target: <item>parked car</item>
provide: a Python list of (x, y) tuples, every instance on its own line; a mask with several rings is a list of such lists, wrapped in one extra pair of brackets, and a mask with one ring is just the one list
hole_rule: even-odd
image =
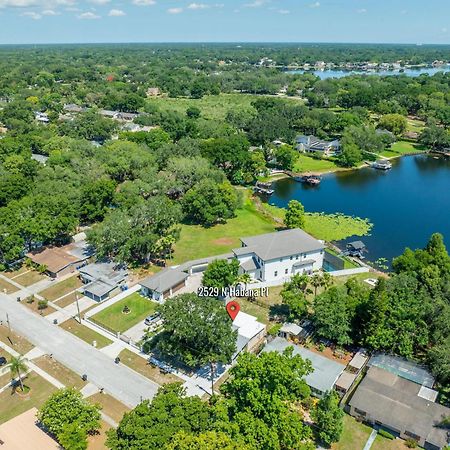
[(150, 326), (156, 322), (159, 318), (161, 316), (157, 313), (154, 314), (149, 316), (144, 320), (145, 325)]
[(0, 356), (0, 366), (3, 366), (7, 364), (7, 362), (6, 358), (2, 356), (1, 358)]

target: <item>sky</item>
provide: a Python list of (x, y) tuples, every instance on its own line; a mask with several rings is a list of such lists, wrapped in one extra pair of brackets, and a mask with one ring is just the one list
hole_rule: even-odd
[(126, 42), (333, 42), (450, 44), (450, 0), (194, 0), (0, 0), (0, 44)]

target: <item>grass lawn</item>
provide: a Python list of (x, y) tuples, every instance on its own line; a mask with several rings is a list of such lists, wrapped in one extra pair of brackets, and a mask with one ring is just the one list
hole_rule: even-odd
[(60, 327), (65, 330), (73, 334), (79, 338), (91, 345), (95, 340), (97, 344), (96, 348), (100, 349), (112, 343), (112, 341), (102, 335), (87, 327), (78, 323), (75, 319), (70, 319), (61, 324)]
[(12, 271), (8, 271), (2, 272), (2, 274), (11, 279), (12, 279), (30, 270), (30, 268), (29, 268), (24, 265), (20, 268), (20, 269)]
[(25, 300), (21, 301), (23, 302), (21, 303), (34, 312), (35, 312), (40, 315), (45, 316), (46, 316), (56, 311), (56, 309), (49, 305), (47, 305), (47, 307), (43, 309), (38, 309), (38, 299), (35, 298), (33, 302), (29, 303)]
[(128, 407), (110, 395), (105, 393), (97, 393), (87, 398), (91, 403), (98, 404), (102, 405), (102, 411), (116, 422), (120, 422), (125, 412), (131, 411)]
[(424, 151), (425, 147), (419, 144), (417, 144), (407, 141), (403, 141), (401, 140), (396, 142), (391, 146), (390, 151), (401, 155), (412, 153), (415, 153), (419, 151)]
[(50, 287), (41, 292), (40, 291), (40, 295), (47, 299), (51, 301), (55, 300), (71, 292), (80, 287), (82, 283), (78, 277), (74, 275), (60, 282), (54, 284)]
[(344, 269), (350, 269), (360, 267), (355, 263), (349, 258), (348, 257), (339, 255), (339, 253), (331, 249), (327, 248), (325, 251), (343, 260), (344, 262)]
[(424, 129), (425, 125), (425, 122), (421, 120), (416, 119), (412, 119), (408, 118), (407, 121), (407, 131), (411, 131), (420, 133)]
[(158, 367), (154, 367), (148, 363), (148, 361), (144, 358), (127, 349), (123, 349), (119, 355), (121, 362), (132, 369), (144, 376), (154, 381), (159, 384), (163, 384), (175, 382), (182, 382), (182, 380), (176, 376), (172, 374), (166, 374), (162, 373)]
[(25, 379), (25, 384), (31, 388), (28, 396), (24, 397), (20, 397), (11, 390), (13, 389), (8, 389), (0, 394), (0, 423), (3, 423), (33, 407), (40, 408), (45, 401), (52, 393), (56, 391), (56, 388), (34, 372), (30, 372)]
[(76, 389), (80, 389), (84, 387), (87, 383), (82, 380), (80, 376), (57, 361), (47, 355), (45, 355), (40, 357), (33, 360), (32, 362), (59, 381), (65, 385), (69, 387), (75, 387)]
[(31, 270), (15, 278), (14, 281), (22, 285), (23, 286), (29, 286), (47, 278), (46, 276), (34, 270)]
[(6, 294), (10, 294), (15, 292), (19, 290), (17, 287), (3, 279), (0, 278), (0, 291), (6, 293)]
[(256, 235), (275, 231), (275, 222), (269, 217), (264, 217), (256, 208), (250, 199), (246, 198), (242, 209), (237, 210), (235, 218), (228, 220), (226, 224), (219, 224), (209, 228), (205, 228), (197, 225), (182, 225), (181, 230), (181, 236), (174, 248), (174, 258), (171, 262), (172, 265), (179, 264), (191, 260), (230, 252), (232, 248), (240, 247), (239, 237)]
[(329, 159), (315, 159), (304, 154), (299, 154), (294, 165), (293, 171), (301, 173), (302, 172), (324, 172), (333, 171), (339, 169), (339, 167), (333, 160)]
[[(194, 106), (199, 108), (201, 112), (201, 116), (207, 119), (224, 120), (227, 114), (231, 110), (241, 110), (255, 111), (252, 104), (255, 100), (264, 96), (258, 95), (232, 93), (234, 94), (225, 94), (204, 96), (202, 99), (180, 98), (172, 98), (166, 97), (148, 98), (147, 103), (155, 105), (161, 110), (166, 111), (176, 111), (184, 114), (189, 107)], [(304, 101), (298, 99), (286, 98), (286, 102), (291, 102), (304, 103)]]
[(371, 450), (406, 450), (409, 448), (404, 444), (406, 443), (402, 439), (398, 439), (390, 440), (379, 435), (377, 435), (376, 439), (372, 445)]
[[(12, 348), (19, 353), (23, 355), (30, 351), (34, 346), (24, 338), (20, 336), (13, 331), (10, 332), (6, 324), (2, 324), (0, 327), (0, 340), (7, 345)], [(11, 323), (12, 327), (15, 325)]]
[[(95, 321), (106, 326), (108, 328), (120, 332), (124, 332), (145, 319), (149, 315), (155, 311), (157, 303), (143, 297), (139, 293), (135, 292), (91, 317)], [(126, 314), (122, 311), (126, 305), (130, 310), (130, 312)]]
[(88, 450), (103, 450), (107, 448), (106, 445), (106, 431), (110, 429), (112, 427), (107, 423), (101, 420), (101, 429), (100, 429), (98, 434), (93, 434), (95, 435), (88, 436)]
[(368, 438), (372, 431), (372, 428), (356, 421), (354, 418), (347, 414), (344, 414), (344, 426), (340, 441), (337, 443), (332, 445), (332, 450), (362, 450)]
[[(56, 301), (53, 302), (59, 306), (59, 307), (64, 308), (69, 305), (73, 303), (76, 299), (77, 292), (72, 292), (62, 297)], [(82, 295), (79, 295), (79, 299), (81, 296)]]

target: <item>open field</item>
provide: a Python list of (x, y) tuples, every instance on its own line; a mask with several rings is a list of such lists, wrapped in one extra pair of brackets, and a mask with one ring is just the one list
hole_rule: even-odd
[(0, 394), (0, 423), (3, 423), (16, 416), (28, 410), (33, 407), (39, 408), (52, 393), (57, 389), (34, 372), (30, 372), (23, 382), (31, 389), (27, 396), (21, 397), (10, 389), (6, 390)]
[(62, 383), (66, 386), (71, 387), (75, 387), (76, 389), (80, 389), (84, 387), (87, 383), (82, 380), (80, 376), (63, 365), (54, 359), (49, 357), (48, 354), (40, 357), (33, 360), (35, 364), (49, 374)]
[(240, 247), (239, 237), (268, 233), (275, 230), (275, 223), (269, 218), (262, 215), (258, 212), (250, 199), (246, 198), (242, 209), (237, 210), (235, 218), (228, 220), (226, 224), (219, 224), (213, 227), (207, 228), (196, 225), (183, 225), (181, 228), (181, 236), (174, 249), (174, 258), (171, 262), (171, 265), (179, 264), (194, 259), (230, 252), (232, 248)]
[(50, 287), (41, 292), (39, 294), (48, 300), (52, 301), (57, 299), (71, 292), (80, 287), (82, 283), (78, 277), (74, 275), (60, 282), (56, 282)]
[(172, 374), (166, 374), (162, 373), (158, 367), (154, 367), (148, 363), (146, 359), (138, 355), (127, 349), (123, 349), (119, 355), (122, 363), (144, 376), (154, 381), (159, 384), (165, 384), (175, 382), (181, 382), (182, 380), (176, 376)]
[[(188, 108), (194, 106), (200, 109), (202, 117), (207, 119), (224, 120), (227, 114), (231, 110), (241, 110), (254, 111), (252, 104), (255, 100), (265, 96), (246, 94), (234, 93), (232, 94), (225, 94), (204, 96), (202, 99), (160, 97), (147, 99), (147, 103), (157, 106), (161, 111), (176, 111), (184, 114)], [(303, 100), (289, 98), (284, 99), (290, 102), (299, 102), (303, 103)]]
[[(20, 354), (25, 354), (33, 348), (34, 346), (24, 338), (20, 336), (13, 331), (10, 332), (6, 324), (0, 324), (0, 340), (7, 345), (12, 348)], [(15, 324), (11, 324), (12, 328)]]
[(31, 271), (26, 272), (15, 278), (14, 277), (14, 281), (15, 281), (21, 285), (26, 287), (38, 282), (47, 278), (46, 276), (34, 270), (29, 270)]
[(0, 278), (0, 290), (1, 292), (5, 292), (6, 294), (10, 294), (15, 292), (19, 290), (17, 287), (3, 279)]
[(110, 395), (105, 393), (97, 393), (87, 398), (91, 403), (98, 404), (102, 405), (102, 411), (116, 422), (120, 422), (125, 412), (131, 411), (128, 407)]
[(333, 160), (329, 159), (315, 159), (304, 154), (300, 153), (298, 156), (294, 165), (293, 171), (298, 173), (305, 172), (324, 172), (333, 171), (341, 169)]
[[(143, 320), (155, 311), (157, 304), (149, 299), (143, 297), (138, 293), (134, 293), (121, 300), (91, 317), (95, 321), (106, 326), (107, 328), (112, 329), (118, 332), (123, 332), (127, 330)], [(127, 313), (122, 312), (127, 305), (130, 311)]]
[(347, 414), (344, 414), (344, 426), (340, 441), (337, 443), (332, 445), (331, 450), (362, 450), (372, 430), (370, 427), (360, 423), (355, 420), (354, 418)]
[(423, 130), (425, 126), (425, 122), (421, 120), (417, 119), (413, 119), (408, 117), (407, 120), (407, 131), (411, 131), (420, 133)]
[(112, 343), (112, 341), (102, 335), (87, 327), (78, 323), (75, 319), (70, 319), (61, 324), (60, 327), (65, 330), (73, 334), (86, 342), (92, 346), (93, 341), (97, 342), (96, 348), (100, 349)]
[(407, 141), (403, 141), (401, 140), (396, 142), (392, 145), (390, 149), (391, 151), (396, 153), (397, 154), (403, 155), (411, 153), (416, 153), (421, 151), (425, 151), (426, 149), (424, 146)]

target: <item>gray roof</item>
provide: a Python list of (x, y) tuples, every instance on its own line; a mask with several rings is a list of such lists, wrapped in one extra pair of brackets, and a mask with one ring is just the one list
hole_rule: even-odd
[(401, 377), (427, 387), (432, 388), (434, 384), (435, 380), (426, 368), (404, 358), (380, 353), (380, 354), (373, 355), (369, 361), (369, 366), (373, 366), (381, 368)]
[(241, 241), (243, 244), (244, 248), (234, 249), (233, 252), (237, 255), (241, 255), (251, 251), (265, 261), (273, 259), (280, 258), (297, 254), (321, 250), (324, 248), (324, 245), (319, 241), (300, 229), (291, 229), (250, 237), (242, 238)]
[(303, 328), (297, 324), (293, 323), (284, 323), (282, 327), (280, 328), (280, 332), (288, 333), (296, 336), (300, 334), (303, 330)]
[(250, 271), (259, 269), (261, 267), (259, 263), (257, 262), (256, 258), (252, 257), (252, 258), (240, 264), (241, 267), (246, 271)]
[(96, 280), (81, 287), (82, 292), (91, 294), (98, 297), (102, 297), (106, 295), (114, 289), (115, 289), (116, 285), (115, 284), (111, 284), (105, 281), (101, 280)]
[(437, 427), (443, 418), (450, 415), (450, 409), (425, 399), (418, 396), (420, 385), (377, 367), (371, 367), (351, 398), (349, 404), (353, 407), (365, 412), (373, 421), (378, 421), (387, 426), (400, 431), (408, 431), (418, 435), (427, 441), (441, 448), (447, 446), (447, 430)]
[(263, 350), (264, 352), (273, 351), (282, 352), (288, 347), (294, 347), (293, 355), (299, 355), (304, 359), (310, 360), (314, 370), (313, 372), (305, 377), (306, 383), (312, 388), (323, 393), (332, 390), (337, 380), (345, 368), (345, 366), (311, 351), (305, 348), (291, 343), (280, 337), (276, 337), (274, 340), (267, 344)]
[(358, 370), (362, 368), (367, 360), (368, 358), (364, 350), (359, 350), (353, 357), (351, 361), (349, 362), (349, 366), (354, 368)]
[(116, 264), (112, 262), (96, 262), (85, 266), (78, 269), (80, 274), (90, 278), (93, 281), (103, 281), (109, 283), (118, 284), (125, 279), (128, 274), (126, 270), (122, 269), (117, 269)]
[(365, 248), (365, 244), (361, 241), (355, 241), (347, 244), (347, 246), (350, 246), (356, 250)]
[(188, 278), (188, 274), (177, 267), (173, 268), (169, 267), (156, 274), (142, 281), (140, 284), (145, 287), (155, 292), (161, 293), (161, 294), (176, 286)]

